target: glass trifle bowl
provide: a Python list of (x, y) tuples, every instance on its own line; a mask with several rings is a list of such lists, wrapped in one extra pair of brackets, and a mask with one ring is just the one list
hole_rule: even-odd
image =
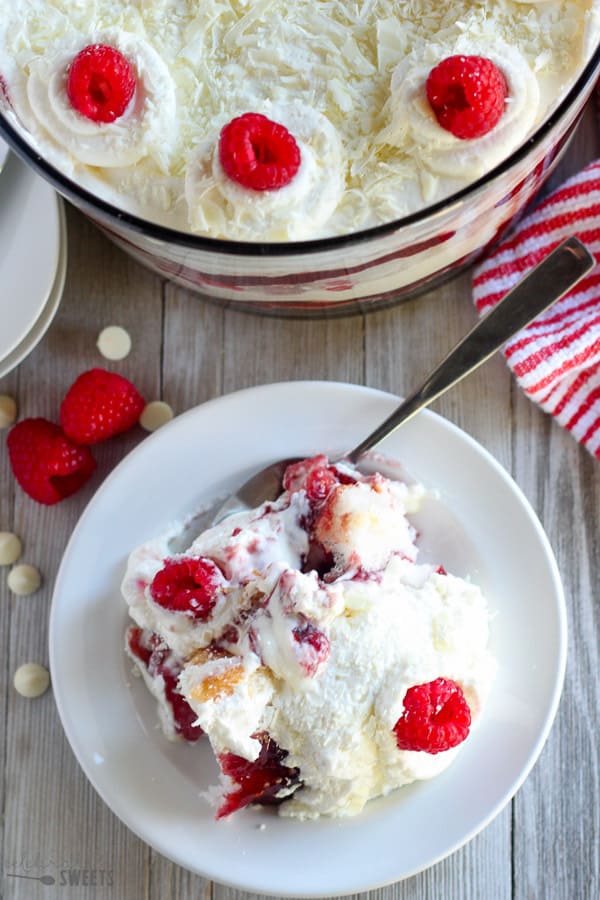
[[(299, 239), (293, 229), (284, 232), (286, 239), (261, 239), (247, 239), (244, 231), (222, 235), (201, 216), (204, 226), (185, 226), (175, 217), (154, 214), (132, 199), (135, 192), (153, 188), (145, 158), (129, 167), (132, 171), (121, 178), (121, 183), (134, 185), (129, 194), (114, 190), (115, 177), (109, 184), (98, 176), (101, 170), (96, 161), (71, 164), (80, 144), (77, 127), (58, 150), (44, 137), (55, 122), (62, 142), (63, 126), (81, 113), (66, 108), (60, 93), (72, 100), (70, 73), (74, 70), (74, 58), (90, 47), (116, 45), (137, 69), (138, 87), (122, 122), (132, 121), (147, 101), (137, 100), (144, 89), (152, 102), (155, 83), (143, 81), (153, 57), (136, 57), (137, 37), (93, 25), (64, 39), (54, 71), (40, 55), (39, 21), (35, 20), (37, 32), (25, 49), (17, 45), (10, 61), (2, 51), (2, 31), (0, 26), (0, 133), (15, 152), (88, 217), (118, 246), (153, 271), (207, 298), (243, 309), (282, 314), (333, 314), (373, 309), (408, 298), (470, 265), (503, 235), (546, 180), (566, 147), (600, 72), (600, 11), (596, 0), (582, 0), (575, 5), (587, 23), (586, 51), (567, 89), (557, 89), (558, 102), (547, 102), (548, 111), (503, 154), (491, 153), (492, 164), (480, 166), (476, 147), (487, 153), (497, 131), (521, 101), (513, 85), (511, 49), (501, 43), (489, 56), (508, 72), (505, 79), (508, 95), (499, 125), (483, 136), (474, 136), (470, 180), (451, 177), (441, 192), (429, 187), (439, 177), (428, 170), (431, 155), (428, 140), (440, 127), (427, 110), (423, 119), (424, 87), (415, 92), (412, 69), (405, 78), (406, 59), (412, 59), (417, 51), (390, 51), (400, 62), (380, 64), (389, 96), (381, 116), (388, 119), (380, 134), (393, 144), (408, 128), (394, 104), (403, 101), (422, 118), (413, 131), (411, 142), (421, 140), (422, 167), (417, 157), (414, 181), (420, 182), (421, 201), (408, 203), (403, 215), (377, 215), (356, 218), (361, 227), (352, 227), (352, 220), (333, 216), (332, 225), (303, 230)], [(561, 0), (543, 0), (529, 4), (505, 0), (499, 7), (519, 10), (520, 21), (527, 23), (533, 15), (560, 31)], [(279, 100), (279, 86), (265, 85), (255, 107), (259, 114), (271, 109), (270, 90), (275, 97), (272, 119), (281, 123), (286, 115), (276, 116), (277, 109), (287, 109)], [(208, 181), (213, 177), (224, 132), (232, 111), (220, 109), (212, 123), (217, 129)], [(194, 133), (184, 167), (206, 165), (204, 143)], [(150, 23), (159, 35), (157, 24), (143, 21), (144, 53), (157, 54), (158, 38), (152, 45)], [(313, 194), (326, 195), (337, 175), (326, 172), (321, 181), (312, 187)], [(283, 207), (283, 218), (297, 216), (298, 197), (290, 192), (288, 205)], [(32, 7), (59, 9), (63, 19), (71, 15), (58, 0), (45, 4), (39, 0)], [(335, 215), (356, 189), (348, 182), (340, 187), (340, 200)], [(426, 46), (422, 53), (430, 70), (435, 68), (435, 51)], [(244, 114), (250, 103), (238, 98), (231, 108), (237, 116)], [(90, 128), (104, 128), (103, 122), (86, 122), (81, 134), (84, 143)], [(483, 0), (463, 1), (461, 7), (495, 7)], [(293, 99), (293, 104), (304, 104), (301, 115), (295, 114), (301, 131), (307, 97)], [(146, 14), (156, 17), (161, 9), (176, 8), (165, 0)], [(471, 45), (460, 34), (452, 46), (457, 50)], [(134, 32), (139, 19), (125, 19), (119, 23)], [(380, 58), (390, 39), (386, 34), (374, 54)], [(334, 129), (326, 132), (327, 153), (336, 139)], [(138, 4), (120, 3), (111, 5), (127, 13)], [(534, 66), (549, 67), (543, 51), (536, 58)], [(195, 214), (191, 207), (186, 173), (185, 188), (191, 223)], [(257, 25), (256, 38), (264, 53), (265, 36)], [(318, 88), (312, 91), (315, 107), (323, 107)], [(385, 207), (385, 183), (378, 199), (380, 209)], [(391, 200), (389, 210), (402, 209), (402, 201), (395, 204)], [(189, 10), (188, 32), (196, 20)], [(168, 130), (163, 124), (163, 141), (168, 144)], [(379, 35), (383, 27), (380, 19), (374, 23)], [(346, 45), (339, 48), (340, 56), (349, 54)], [(414, 184), (407, 183), (407, 196), (414, 191)], [(475, 52), (488, 45), (474, 42)], [(168, 185), (178, 181), (170, 171)], [(335, 104), (324, 110), (331, 118)], [(387, 9), (392, 0), (378, 0)], [(470, 144), (451, 135), (456, 144)], [(392, 185), (397, 199), (403, 192)], [(196, 194), (201, 207), (203, 199), (201, 190)], [(10, 43), (5, 31), (4, 47)], [(136, 169), (142, 173), (135, 183)], [(299, 15), (296, 6), (290, 16)], [(170, 47), (168, 33), (164, 45)], [(442, 3), (429, 6), (442, 9)]]

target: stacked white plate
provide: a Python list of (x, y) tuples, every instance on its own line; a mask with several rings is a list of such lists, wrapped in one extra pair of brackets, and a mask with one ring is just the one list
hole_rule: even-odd
[(63, 203), (53, 189), (15, 156), (6, 152), (6, 145), (0, 142), (0, 281), (0, 376), (7, 374), (27, 356), (40, 340), (48, 328), (56, 312), (62, 295), (66, 269), (66, 233)]

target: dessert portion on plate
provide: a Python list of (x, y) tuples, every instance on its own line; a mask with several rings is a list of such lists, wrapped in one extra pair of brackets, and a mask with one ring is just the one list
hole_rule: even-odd
[(158, 703), (164, 733), (174, 740), (209, 740), (221, 770), (221, 784), (209, 792), (220, 818), (253, 803), (277, 803), (280, 814), (302, 818), (354, 815), (370, 800), (411, 782), (436, 776), (450, 765), (484, 707), (496, 666), (488, 645), (489, 610), (478, 586), (446, 572), (442, 566), (418, 562), (417, 534), (410, 520), (425, 495), (423, 487), (375, 475), (365, 476), (346, 463), (332, 464), (321, 455), (287, 467), (281, 497), (252, 511), (236, 514), (202, 533), (183, 554), (170, 551), (176, 528), (132, 551), (121, 588), (134, 624), (127, 629), (126, 649)]
[(0, 72), (5, 114), (13, 125), (28, 133), (37, 152), (83, 186), (117, 206), (155, 222), (201, 235), (252, 242), (300, 240), (345, 234), (394, 220), (441, 200), (487, 172), (526, 140), (572, 86), (600, 38), (600, 0), (455, 0), (450, 7), (441, 0), (358, 0), (354, 3), (274, 0), (268, 2), (165, 0), (150, 3), (98, 0), (93, 4), (48, 0), (0, 0)]

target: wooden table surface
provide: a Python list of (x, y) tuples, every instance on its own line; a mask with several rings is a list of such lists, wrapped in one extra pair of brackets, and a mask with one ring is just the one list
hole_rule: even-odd
[[(600, 465), (567, 434), (524, 397), (499, 355), (435, 404), (434, 408), (480, 441), (512, 475), (538, 513), (555, 551), (566, 589), (569, 624), (569, 651), (566, 681), (557, 719), (538, 763), (514, 799), (488, 827), (460, 851), (420, 875), (361, 897), (383, 900), (547, 900), (589, 900), (600, 897), (599, 760), (599, 669)], [(96, 348), (97, 333), (108, 324), (121, 324), (133, 335), (133, 350), (126, 360), (110, 366), (133, 380), (147, 398), (164, 398), (178, 413), (213, 397), (247, 386), (290, 379), (323, 379), (353, 382), (404, 394), (475, 321), (468, 272), (440, 288), (391, 310), (333, 320), (285, 320), (220, 309), (156, 277), (121, 253), (76, 211), (68, 209), (68, 273), (62, 306), (46, 337), (28, 359), (0, 383), (0, 391), (17, 397), (20, 416), (55, 417), (64, 391), (81, 371), (104, 362)], [(24, 560), (39, 566), (44, 578), (42, 589), (29, 598), (15, 598), (6, 587), (6, 569), (0, 570), (0, 784), (0, 896), (10, 900), (49, 898), (88, 900), (171, 900), (203, 897), (224, 900), (251, 896), (186, 872), (142, 843), (105, 806), (83, 775), (63, 734), (51, 690), (38, 700), (24, 700), (12, 687), (13, 671), (26, 660), (48, 664), (47, 623), (53, 583), (63, 550), (79, 515), (104, 476), (144, 435), (140, 429), (98, 447), (99, 470), (90, 485), (58, 507), (41, 508), (14, 486), (3, 439), (0, 448), (0, 530), (15, 530), (25, 542)], [(589, 109), (549, 186), (555, 185), (599, 153), (600, 141), (594, 112)], [(50, 885), (33, 879), (46, 875)]]

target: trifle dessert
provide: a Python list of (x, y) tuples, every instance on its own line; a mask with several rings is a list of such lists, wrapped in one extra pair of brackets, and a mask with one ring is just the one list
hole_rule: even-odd
[(149, 2), (114, 0), (0, 0), (0, 66), (6, 118), (32, 141), (39, 154), (96, 195), (151, 222), (209, 237), (247, 242), (275, 242), (336, 236), (399, 219), (450, 195), (485, 173), (525, 142), (565, 95), (588, 59), (599, 38), (599, 0), (456, 0), (451, 5), (441, 0), (358, 0), (352, 4), (335, 0), (260, 0), (156, 0)]
[(185, 551), (173, 552), (176, 527), (132, 551), (121, 589), (133, 623), (126, 629), (126, 650), (158, 704), (160, 724), (169, 739), (189, 742), (209, 741), (221, 769), (221, 782), (206, 792), (221, 819), (250, 804), (276, 804), (280, 814), (302, 818), (356, 815), (368, 801), (414, 781), (436, 776), (451, 764), (484, 709), (496, 666), (488, 645), (489, 609), (478, 586), (446, 571), (442, 565), (418, 562), (417, 533), (411, 519), (425, 496), (424, 487), (376, 475), (364, 475), (346, 463), (333, 464), (321, 455), (288, 466), (279, 499), (231, 516), (200, 534)]

